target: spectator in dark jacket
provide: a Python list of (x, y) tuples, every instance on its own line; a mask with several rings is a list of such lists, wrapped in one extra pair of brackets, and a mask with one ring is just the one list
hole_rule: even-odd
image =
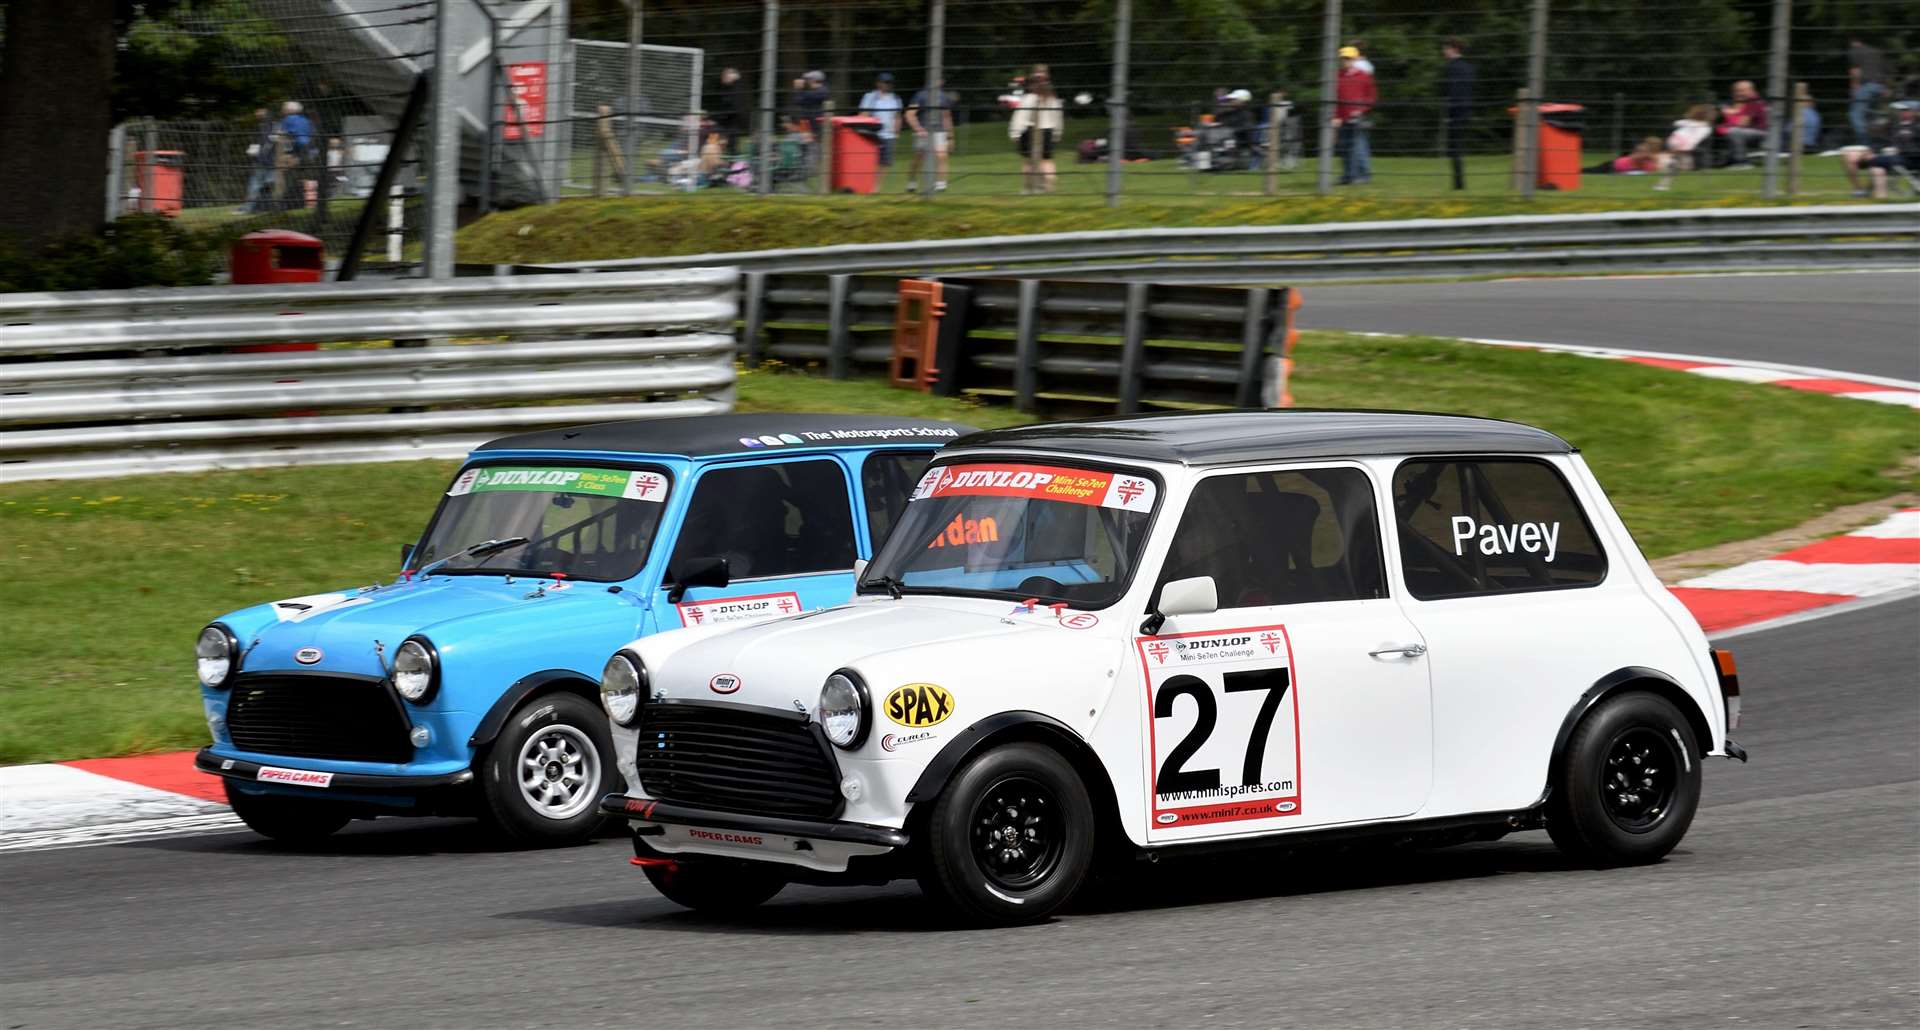
[(832, 96), (826, 86), (825, 72), (814, 70), (795, 80), (792, 99), (792, 119), (797, 125), (797, 129), (810, 135), (817, 141), (824, 127), (820, 123), (824, 114), (825, 106)]
[(709, 115), (717, 132), (721, 135), (724, 148), (730, 153), (737, 148), (737, 141), (754, 131), (753, 107), (748, 86), (736, 67), (729, 66), (721, 69), (719, 84), (710, 101)]
[(1861, 38), (1854, 37), (1849, 39), (1848, 52), (1849, 78), (1849, 122), (1854, 134), (1854, 144), (1861, 146), (1869, 146), (1869, 116), (1871, 107), (1876, 100), (1887, 95), (1888, 68), (1886, 59), (1882, 51), (1865, 43)]
[(1360, 51), (1352, 46), (1345, 46), (1339, 52), (1342, 68), (1337, 81), (1335, 111), (1331, 121), (1338, 132), (1337, 146), (1343, 156), (1343, 176), (1338, 182), (1342, 185), (1369, 183), (1371, 176), (1369, 135), (1371, 126), (1371, 110), (1377, 99), (1374, 77), (1359, 68)]
[(1463, 56), (1464, 45), (1458, 37), (1450, 37), (1443, 42), (1442, 52), (1446, 61), (1443, 74), (1443, 91), (1446, 119), (1446, 151), (1451, 163), (1453, 190), (1465, 189), (1463, 161), (1464, 141), (1471, 112), (1474, 68)]

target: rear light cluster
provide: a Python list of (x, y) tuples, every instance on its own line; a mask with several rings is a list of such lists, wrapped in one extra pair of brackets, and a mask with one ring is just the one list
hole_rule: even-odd
[(1710, 651), (1717, 673), (1725, 708), (1727, 732), (1731, 733), (1739, 727), (1741, 715), (1741, 695), (1736, 663), (1733, 653), (1726, 650), (1714, 649)]

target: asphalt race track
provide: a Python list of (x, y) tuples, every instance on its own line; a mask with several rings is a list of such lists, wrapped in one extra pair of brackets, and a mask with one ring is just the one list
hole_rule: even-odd
[[(497, 853), (469, 822), (360, 822), (318, 852), (291, 851), (243, 833), (0, 856), (0, 1027), (555, 1026), (685, 1027), (916, 1026), (1688, 1027), (1906, 1027), (1920, 1018), (1920, 597), (1902, 600), (1738, 636), (1751, 765), (1710, 760), (1703, 808), (1680, 850), (1655, 867), (1600, 872), (1569, 867), (1538, 831), (1492, 843), (1427, 852), (1366, 851), (1306, 860), (1143, 866), (1048, 925), (995, 932), (944, 929), (911, 884), (878, 889), (791, 888), (749, 918), (729, 923), (691, 914), (653, 894), (619, 838), (558, 852)], [(1920, 380), (1920, 276), (1903, 273), (1309, 288), (1306, 325), (1613, 346), (1818, 366)]]
[(1920, 270), (1882, 272), (1567, 279), (1545, 278), (1475, 282), (1303, 287), (1304, 303), (1297, 319), (1301, 327), (1603, 346), (1805, 366), (1915, 381), (1920, 373)]
[(1680, 850), (1656, 867), (1599, 872), (1569, 868), (1538, 831), (1494, 843), (1421, 853), (1371, 852), (1311, 862), (1252, 861), (1148, 868), (1048, 925), (1000, 932), (940, 930), (915, 889), (790, 889), (748, 920), (728, 924), (687, 913), (652, 893), (619, 839), (560, 852), (494, 853), (462, 822), (357, 824), (326, 853), (292, 853), (245, 834), (0, 856), (0, 1025), (12, 1027), (281, 1026), (980, 1026), (1631, 1027), (1912, 1025), (1920, 1010), (1920, 700), (1914, 674), (1920, 599), (1909, 599), (1739, 637), (1752, 765), (1710, 760), (1704, 807)]

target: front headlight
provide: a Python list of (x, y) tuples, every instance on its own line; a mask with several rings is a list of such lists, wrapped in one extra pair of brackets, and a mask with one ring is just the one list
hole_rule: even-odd
[(869, 723), (869, 708), (867, 691), (863, 683), (851, 673), (841, 671), (829, 676), (822, 687), (815, 715), (829, 740), (836, 746), (848, 750), (856, 749), (866, 739)]
[(612, 721), (622, 726), (631, 725), (636, 718), (641, 700), (642, 678), (636, 663), (625, 652), (619, 652), (610, 658), (603, 669), (600, 686), (603, 705)]
[(224, 626), (213, 623), (202, 630), (195, 644), (196, 669), (199, 682), (210, 688), (220, 688), (231, 675), (237, 653), (237, 641)]
[(395, 688), (408, 702), (423, 703), (433, 692), (438, 680), (438, 658), (430, 644), (418, 638), (408, 638), (400, 647), (396, 653), (392, 669), (392, 676)]

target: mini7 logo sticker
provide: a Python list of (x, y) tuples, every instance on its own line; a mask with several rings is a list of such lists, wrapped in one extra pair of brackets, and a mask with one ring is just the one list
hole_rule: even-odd
[(1276, 654), (1284, 642), (1280, 636), (1271, 632), (1266, 632), (1259, 639), (1259, 643), (1271, 654)]
[(1123, 478), (1115, 490), (1124, 505), (1130, 503), (1145, 491), (1145, 484), (1138, 480), (1127, 478)]
[(1146, 645), (1146, 652), (1153, 657), (1157, 663), (1164, 663), (1170, 649), (1165, 643), (1155, 641)]

